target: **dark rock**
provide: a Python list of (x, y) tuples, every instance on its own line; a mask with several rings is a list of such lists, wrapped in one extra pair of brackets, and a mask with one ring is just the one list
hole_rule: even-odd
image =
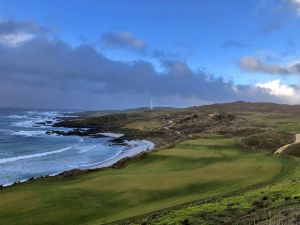
[(70, 131), (65, 131), (51, 130), (46, 132), (46, 134), (51, 135), (56, 134), (54, 135), (65, 136), (87, 136), (99, 138), (100, 137), (106, 137), (103, 135), (99, 134), (97, 129), (89, 129), (85, 130), (78, 128), (77, 128)]
[(109, 145), (126, 145), (125, 142), (126, 138), (125, 140), (123, 136), (122, 137), (116, 138), (113, 139), (108, 142), (112, 143)]
[(292, 198), (289, 196), (287, 196), (283, 199), (285, 199), (285, 201), (290, 201)]
[(189, 220), (188, 219), (184, 219), (182, 222), (183, 225), (190, 225)]
[(46, 125), (46, 122), (37, 122), (34, 124), (39, 125)]
[(58, 176), (65, 177), (70, 177), (76, 175), (85, 173), (85, 171), (78, 169), (72, 169), (74, 170), (65, 171), (59, 174), (58, 175)]

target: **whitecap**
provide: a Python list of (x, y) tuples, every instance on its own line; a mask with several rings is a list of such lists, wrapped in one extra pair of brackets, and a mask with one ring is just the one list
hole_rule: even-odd
[(39, 136), (45, 135), (46, 131), (25, 131), (21, 130), (23, 131), (12, 131), (11, 134), (14, 135), (24, 136), (28, 137)]
[(23, 119), (28, 117), (25, 115), (9, 115), (8, 118), (13, 119)]
[(80, 150), (78, 152), (81, 154), (92, 150), (96, 148), (97, 146), (98, 145), (95, 145), (91, 146), (85, 146), (77, 147), (76, 149)]
[(146, 140), (134, 140), (130, 141), (126, 141), (124, 142), (130, 146), (132, 146), (131, 150), (137, 151), (150, 150), (154, 149), (155, 145), (153, 142)]
[(107, 159), (103, 161), (97, 162), (91, 164), (83, 165), (79, 166), (82, 168), (101, 168), (110, 166), (122, 159), (128, 157), (132, 157), (143, 152), (149, 151), (154, 149), (155, 145), (151, 141), (143, 140), (134, 140), (130, 141), (125, 141), (128, 146), (128, 147), (121, 149), (118, 153)]
[(4, 158), (0, 159), (0, 164), (4, 164), (5, 163), (17, 161), (21, 160), (34, 158), (39, 157), (47, 156), (47, 155), (60, 153), (71, 149), (74, 146), (70, 146), (68, 147), (53, 151), (40, 153), (29, 155), (15, 156), (17, 157)]
[(31, 128), (35, 125), (36, 121), (32, 120), (24, 120), (26, 121), (21, 121), (12, 123), (11, 125), (15, 127), (18, 127)]
[[(86, 167), (89, 167), (97, 165), (100, 165), (106, 163), (115, 159), (123, 153), (123, 151), (121, 150), (119, 151), (114, 155), (111, 157), (103, 161), (98, 162), (89, 164), (81, 165), (78, 167), (84, 167), (82, 168)], [(111, 164), (113, 164), (112, 162)]]
[(98, 133), (96, 134), (102, 135), (107, 137), (118, 138), (124, 136), (124, 134), (115, 133), (107, 132), (105, 133)]

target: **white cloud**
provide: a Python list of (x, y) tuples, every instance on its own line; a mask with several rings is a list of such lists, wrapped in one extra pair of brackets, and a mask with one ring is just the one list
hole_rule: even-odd
[(5, 20), (0, 18), (0, 44), (10, 47), (16, 47), (23, 43), (28, 41), (39, 35), (46, 34), (48, 30), (34, 22), (26, 21), (28, 22), (19, 21)]
[(290, 0), (290, 2), (295, 10), (296, 10), (299, 16), (300, 16), (300, 0)]
[(270, 94), (277, 96), (289, 96), (291, 97), (295, 95), (295, 93), (294, 89), (286, 85), (282, 84), (280, 80), (278, 79), (264, 83), (259, 83), (255, 86), (262, 88), (268, 89)]
[(265, 89), (269, 94), (274, 96), (287, 99), (288, 102), (290, 103), (294, 103), (299, 102), (300, 98), (299, 97), (300, 92), (296, 89), (295, 88), (284, 84), (278, 79), (275, 80), (266, 82), (267, 83), (258, 83), (257, 82), (256, 87)]
[(21, 32), (20, 33), (4, 34), (0, 35), (0, 43), (4, 45), (10, 46), (11, 47), (15, 47), (27, 41), (31, 40), (34, 36), (33, 34)]

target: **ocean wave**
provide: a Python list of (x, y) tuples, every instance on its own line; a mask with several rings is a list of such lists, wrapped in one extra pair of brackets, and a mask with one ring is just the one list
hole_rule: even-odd
[[(15, 127), (33, 128), (44, 128), (49, 127), (54, 123), (58, 121), (54, 118), (41, 118), (43, 117), (28, 118), (27, 116), (26, 120), (19, 121), (15, 122), (12, 122), (11, 125)], [(51, 121), (51, 123), (47, 124), (46, 125), (45, 121)]]
[(0, 133), (9, 134), (11, 134), (11, 130), (7, 129), (0, 129)]
[[(11, 125), (15, 127), (24, 127), (28, 128), (39, 127), (48, 127), (53, 123), (58, 122), (57, 118), (63, 116), (63, 112), (53, 111), (27, 111), (23, 113), (25, 114), (23, 115), (10, 115), (7, 117), (11, 119), (15, 119), (18, 121), (12, 121)], [(52, 123), (50, 124), (42, 124), (46, 122), (47, 121), (52, 121)]]
[(126, 144), (132, 147), (131, 149), (138, 150), (142, 150), (140, 151), (147, 150), (152, 150), (155, 146), (156, 145), (152, 142), (147, 140), (133, 140), (129, 141), (125, 141)]
[(124, 136), (124, 134), (114, 133), (108, 132), (104, 132), (106, 133), (98, 133), (96, 134), (102, 135), (107, 137), (118, 138)]
[(8, 118), (13, 119), (20, 119), (29, 118), (25, 115), (9, 115)]
[(59, 122), (61, 117), (78, 117), (74, 115), (73, 116), (70, 112), (50, 111), (25, 111), (23, 115), (16, 114), (10, 115), (7, 117), (16, 121), (11, 121), (10, 125), (16, 127), (31, 128), (46, 128), (51, 127), (54, 123)]
[(54, 117), (58, 116), (62, 114), (62, 112), (56, 111), (27, 111), (24, 113), (31, 115), (45, 116), (48, 117)]
[(112, 165), (122, 159), (128, 157), (133, 157), (133, 156), (143, 152), (152, 150), (155, 146), (151, 141), (143, 140), (134, 140), (130, 141), (126, 141), (127, 145), (129, 146), (128, 148), (124, 148), (119, 151), (114, 155), (113, 156), (102, 161), (89, 164), (81, 165), (80, 164), (79, 168), (98, 168), (107, 167)]
[(96, 165), (98, 165), (106, 163), (115, 159), (124, 152), (121, 150), (119, 151), (114, 155), (111, 157), (107, 159), (102, 161), (89, 164), (81, 165), (80, 164), (79, 168), (81, 167), (85, 168), (83, 167), (90, 167)]
[(92, 146), (88, 146), (82, 147), (84, 146), (78, 147), (76, 148), (80, 154), (85, 153), (94, 149), (99, 145), (94, 145)]
[(17, 127), (32, 128), (35, 124), (37, 121), (33, 120), (27, 120), (23, 121), (15, 122), (11, 123), (12, 126)]
[(46, 131), (12, 131), (11, 134), (14, 135), (23, 136), (30, 137), (37, 136), (41, 136), (45, 135)]
[(46, 152), (40, 153), (29, 155), (15, 156), (17, 157), (4, 158), (0, 159), (0, 164), (4, 164), (5, 163), (17, 161), (21, 160), (34, 158), (39, 157), (47, 156), (47, 155), (60, 153), (71, 149), (74, 146), (68, 146), (70, 147), (63, 148), (58, 150)]

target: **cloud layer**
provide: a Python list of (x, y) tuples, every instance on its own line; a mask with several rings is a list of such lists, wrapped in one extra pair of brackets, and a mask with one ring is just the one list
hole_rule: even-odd
[(247, 71), (248, 72), (254, 72), (252, 73), (260, 72), (268, 74), (287, 75), (299, 75), (300, 73), (300, 61), (295, 61), (288, 64), (283, 65), (277, 64), (266, 63), (257, 58), (253, 56), (243, 56), (239, 61), (239, 67), (243, 70)]
[[(211, 74), (198, 70), (192, 70), (186, 61), (176, 59), (162, 60), (161, 65), (164, 72), (157, 72), (151, 63), (143, 60), (138, 60), (129, 62), (117, 61), (110, 59), (90, 45), (84, 44), (74, 47), (59, 39), (50, 38), (42, 35), (43, 28), (25, 23), (16, 24), (8, 29), (0, 28), (0, 33), (7, 35), (23, 32), (33, 36), (15, 45), (0, 42), (0, 106), (21, 107), (37, 107), (92, 109), (137, 107), (147, 105), (152, 97), (156, 105), (181, 106), (197, 105), (202, 103), (223, 102), (238, 100), (265, 101), (282, 101), (287, 95), (274, 95), (270, 90), (269, 86), (261, 85), (254, 86), (246, 85), (239, 85), (216, 78)], [(112, 46), (138, 49), (144, 49), (146, 46), (144, 42), (135, 38), (127, 33), (120, 36), (114, 33), (106, 33), (103, 38)], [(269, 66), (250, 58), (244, 58), (242, 66), (251, 70), (257, 70), (260, 66), (266, 71), (271, 69), (275, 71), (279, 68)]]
[(128, 32), (108, 32), (103, 34), (102, 33), (101, 40), (102, 42), (105, 47), (110, 48), (128, 48), (140, 51), (144, 51), (145, 50), (147, 46), (145, 42), (133, 36), (134, 35)]
[(31, 39), (36, 35), (47, 32), (46, 31), (46, 29), (33, 22), (22, 22), (16, 21), (0, 20), (0, 43), (11, 47), (15, 47), (18, 45)]
[[(0, 72), (1, 85), (0, 102), (8, 104), (10, 102), (17, 105), (21, 102), (30, 106), (37, 105), (57, 107), (99, 108), (106, 104), (108, 108), (121, 103), (120, 107), (126, 107), (126, 102), (132, 101), (139, 105), (145, 105), (151, 97), (165, 103), (167, 99), (174, 99), (169, 105), (184, 106), (193, 98), (195, 104), (202, 102), (231, 101), (240, 99), (251, 100), (272, 100), (271, 96), (262, 90), (248, 86), (237, 86), (230, 82), (226, 82), (221, 79), (214, 79), (212, 75), (199, 71), (192, 71), (184, 61), (165, 61), (161, 64), (166, 72), (162, 73), (156, 72), (153, 66), (148, 62), (140, 60), (131, 62), (114, 61), (97, 52), (92, 46), (83, 45), (73, 48), (61, 40), (50, 40), (42, 38), (35, 38), (15, 48), (0, 46)], [(108, 96), (116, 96), (113, 102), (102, 102), (113, 100)]]

